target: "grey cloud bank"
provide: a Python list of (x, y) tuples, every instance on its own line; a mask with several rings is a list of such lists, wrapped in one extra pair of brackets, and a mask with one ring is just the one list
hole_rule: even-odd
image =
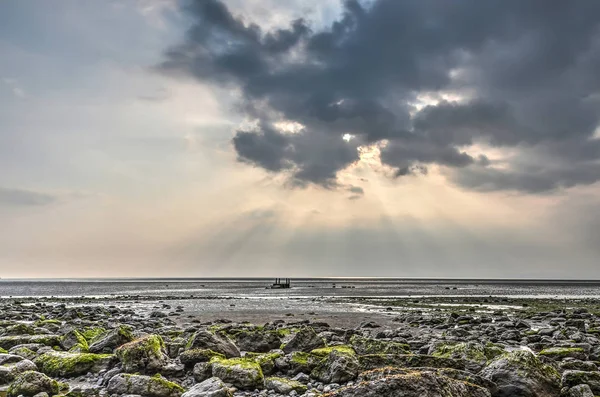
[[(393, 168), (395, 177), (425, 173), (430, 165), (444, 166), (450, 179), (464, 188), (480, 190), (515, 190), (534, 194), (599, 181), (600, 140), (594, 135), (600, 119), (600, 17), (600, 3), (594, 1), (550, 2), (539, 0), (444, 1), (440, 0), (374, 1), (368, 5), (354, 0), (345, 1), (343, 14), (326, 29), (315, 30), (310, 20), (296, 19), (287, 27), (268, 31), (232, 11), (220, 0), (185, 1), (183, 10), (193, 22), (183, 41), (167, 50), (159, 69), (166, 73), (191, 77), (203, 82), (229, 85), (241, 91), (239, 111), (250, 119), (258, 120), (256, 128), (237, 132), (232, 142), (240, 160), (273, 172), (288, 172), (295, 184), (313, 183), (328, 187), (338, 186), (338, 172), (359, 160), (358, 146), (381, 142), (381, 163)], [(527, 149), (505, 160), (501, 166), (484, 155), (472, 154), (470, 146), (482, 143), (498, 149)], [(276, 124), (282, 121), (296, 122), (304, 127), (296, 134), (284, 133)], [(422, 95), (439, 95), (437, 103), (416, 107)], [(445, 92), (463, 98), (457, 103), (442, 99)], [(348, 141), (341, 138), (348, 133), (356, 137)]]

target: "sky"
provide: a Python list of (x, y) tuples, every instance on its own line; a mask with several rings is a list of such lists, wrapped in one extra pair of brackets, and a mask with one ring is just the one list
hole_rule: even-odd
[(10, 0), (0, 1), (0, 277), (431, 277), (600, 279), (600, 1), (548, 2), (544, 0), (123, 0)]

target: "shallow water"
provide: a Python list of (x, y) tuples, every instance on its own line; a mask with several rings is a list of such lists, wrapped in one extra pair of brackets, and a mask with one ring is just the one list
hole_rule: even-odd
[(451, 280), (415, 279), (338, 279), (298, 279), (292, 280), (293, 289), (277, 290), (266, 289), (274, 279), (134, 279), (58, 280), (0, 280), (0, 297), (29, 297), (33, 296), (46, 297), (111, 297), (121, 295), (162, 296), (176, 296), (184, 298), (223, 297), (265, 299), (273, 299), (289, 297), (305, 298), (318, 297), (383, 297), (452, 296), (501, 296), (525, 298), (600, 298), (600, 281), (542, 281), (520, 280)]

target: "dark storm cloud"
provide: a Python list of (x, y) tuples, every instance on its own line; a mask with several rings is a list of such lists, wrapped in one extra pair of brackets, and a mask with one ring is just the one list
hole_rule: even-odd
[(12, 189), (0, 187), (0, 206), (4, 205), (13, 206), (39, 206), (51, 204), (56, 201), (56, 197), (46, 194), (20, 189)]
[[(309, 20), (296, 19), (285, 29), (266, 31), (234, 14), (219, 0), (190, 1), (185, 10), (194, 21), (182, 43), (169, 49), (160, 68), (163, 72), (194, 77), (198, 80), (232, 85), (242, 92), (241, 108), (249, 117), (259, 119), (259, 129), (238, 132), (232, 141), (240, 160), (274, 172), (290, 173), (295, 184), (313, 183), (336, 187), (336, 173), (359, 159), (355, 149), (362, 144), (387, 141), (380, 154), (383, 163), (394, 168), (396, 176), (426, 172), (429, 165), (440, 165), (451, 170), (452, 180), (465, 187), (483, 190), (510, 189), (536, 193), (600, 180), (595, 163), (600, 157), (594, 133), (600, 119), (600, 2), (589, 0), (550, 2), (543, 0), (404, 0), (376, 0), (367, 6), (355, 0), (345, 1), (343, 14), (325, 30), (314, 31)], [(531, 155), (499, 169), (486, 156), (470, 154), (465, 147), (481, 141), (502, 148), (524, 148)], [(413, 106), (419, 94), (445, 91), (469, 95), (469, 102), (440, 102), (417, 111)], [(305, 127), (295, 134), (284, 133), (275, 126), (282, 119), (299, 123)], [(342, 138), (347, 132), (356, 137), (348, 141)]]

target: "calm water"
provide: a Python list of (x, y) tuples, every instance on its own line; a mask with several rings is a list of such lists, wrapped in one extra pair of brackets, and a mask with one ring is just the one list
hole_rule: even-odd
[(294, 297), (362, 296), (369, 297), (438, 296), (492, 296), (573, 298), (578, 297), (600, 298), (600, 281), (542, 281), (520, 280), (457, 280), (407, 279), (338, 279), (292, 279), (292, 288), (288, 290), (271, 290), (265, 288), (272, 283), (274, 279), (126, 279), (32, 280), (0, 280), (0, 297), (47, 296), (89, 296), (108, 297), (116, 295), (166, 296), (195, 297), (240, 297), (265, 299), (289, 296)]

